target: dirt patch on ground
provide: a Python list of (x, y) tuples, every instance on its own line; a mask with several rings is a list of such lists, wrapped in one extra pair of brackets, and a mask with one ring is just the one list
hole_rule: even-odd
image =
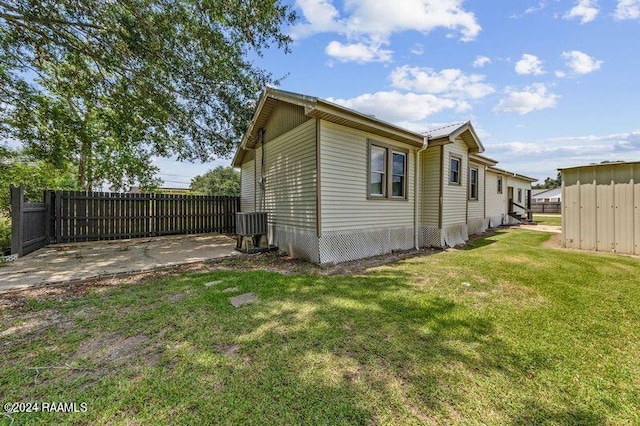
[(554, 235), (542, 244), (543, 247), (558, 249), (562, 249), (562, 234), (552, 234)]
[(56, 327), (61, 330), (67, 329), (73, 326), (73, 320), (54, 310), (47, 309), (40, 311), (26, 314), (19, 312), (13, 312), (13, 315), (3, 315), (1, 324), (6, 328), (0, 332), (0, 337), (6, 337), (13, 336), (20, 337), (25, 335), (42, 331), (49, 328)]
[[(395, 252), (366, 259), (358, 260), (332, 265), (319, 266), (303, 260), (292, 258), (286, 255), (275, 252), (264, 253), (198, 262), (129, 275), (88, 279), (83, 281), (49, 286), (34, 287), (0, 293), (0, 313), (21, 308), (31, 299), (62, 301), (81, 298), (91, 291), (103, 292), (114, 286), (127, 285), (134, 285), (163, 277), (174, 276), (189, 272), (212, 272), (218, 270), (257, 271), (270, 271), (290, 275), (353, 275), (365, 273), (367, 269), (414, 257), (436, 253), (442, 251), (435, 249), (422, 249)], [(186, 295), (170, 295), (170, 302), (175, 303)]]

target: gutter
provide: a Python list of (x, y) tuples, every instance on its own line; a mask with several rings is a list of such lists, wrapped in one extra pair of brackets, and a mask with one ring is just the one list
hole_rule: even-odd
[(419, 249), (419, 232), (418, 223), (419, 209), (420, 203), (419, 205), (420, 184), (419, 174), (421, 163), (420, 158), (423, 151), (427, 149), (429, 140), (429, 136), (425, 136), (423, 140), (423, 144), (421, 148), (416, 152), (416, 162), (414, 176), (415, 181), (414, 182), (414, 245), (416, 250)]

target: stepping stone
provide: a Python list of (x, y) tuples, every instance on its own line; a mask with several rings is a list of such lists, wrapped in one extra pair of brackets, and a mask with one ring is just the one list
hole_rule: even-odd
[(243, 305), (249, 304), (254, 302), (258, 300), (258, 298), (255, 294), (251, 293), (246, 293), (232, 298), (230, 298), (230, 301), (233, 306), (237, 308)]
[(218, 280), (214, 281), (208, 282), (203, 285), (206, 287), (211, 287), (219, 284), (223, 282), (222, 280)]
[(240, 290), (236, 287), (230, 287), (225, 289), (224, 288), (223, 292), (236, 292)]

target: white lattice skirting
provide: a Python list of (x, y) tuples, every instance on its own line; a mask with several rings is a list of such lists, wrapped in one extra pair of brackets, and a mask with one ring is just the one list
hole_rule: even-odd
[(453, 225), (450, 225), (444, 228), (442, 232), (443, 234), (443, 245), (448, 247), (452, 247), (463, 244), (468, 240), (468, 229), (466, 224), (457, 224)]
[(467, 225), (468, 231), (468, 235), (472, 235), (479, 234), (484, 232), (488, 229), (490, 222), (490, 218), (480, 218), (478, 219), (470, 219)]
[(324, 232), (319, 239), (320, 264), (343, 262), (370, 257), (383, 254), (389, 253), (394, 250), (405, 250), (413, 248), (414, 244), (413, 227), (395, 227), (393, 228), (371, 229), (365, 229), (346, 231), (336, 231)]
[(421, 247), (443, 247), (442, 238), (442, 234), (440, 229), (436, 226), (422, 225), (421, 228), (419, 243)]
[(281, 225), (269, 224), (269, 241), (283, 251), (294, 257), (304, 259), (318, 264), (320, 260), (319, 251), (319, 240), (315, 231), (316, 230), (285, 225)]

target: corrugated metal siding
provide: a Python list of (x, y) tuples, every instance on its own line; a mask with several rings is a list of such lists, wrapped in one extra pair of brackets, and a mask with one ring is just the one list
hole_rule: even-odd
[[(468, 158), (468, 149), (466, 144), (462, 140), (458, 139), (453, 143), (444, 145), (443, 178), (444, 178), (443, 197), (443, 216), (442, 221), (443, 229), (450, 225), (466, 223), (467, 196)], [(452, 155), (461, 158), (461, 185), (449, 183), (450, 157)]]
[[(478, 169), (478, 196), (477, 200), (469, 200), (467, 204), (467, 221), (474, 219), (481, 219), (485, 217), (484, 210), (484, 200), (485, 192), (484, 187), (485, 173), (485, 169), (483, 165), (478, 164), (470, 162), (470, 167), (474, 167)], [(470, 195), (470, 188), (469, 193)]]
[(241, 195), (240, 193), (241, 209), (242, 212), (255, 212), (255, 160), (251, 160), (243, 163), (241, 167)]
[[(269, 142), (265, 143), (265, 209), (269, 214), (269, 222), (281, 225), (285, 225), (316, 229), (316, 184), (317, 180), (316, 159), (316, 131), (315, 120), (310, 120)], [(257, 161), (260, 161), (260, 145), (256, 150)]]
[(267, 130), (264, 136), (266, 144), (300, 125), (311, 118), (305, 116), (304, 107), (278, 101), (264, 127)]
[(439, 222), (440, 172), (440, 151), (444, 148), (441, 146), (436, 146), (427, 149), (421, 153), (421, 175), (420, 194), (421, 214), (420, 218), (422, 225), (438, 226)]
[(614, 165), (568, 169), (563, 171), (563, 242), (565, 247), (632, 254), (640, 254), (640, 166), (632, 164), (618, 164)]
[(412, 147), (385, 138), (325, 121), (321, 121), (321, 151), (320, 155), (321, 169), (321, 215), (322, 231), (342, 231), (367, 228), (413, 226), (413, 182), (415, 155), (411, 152), (408, 159), (408, 201), (367, 200), (367, 138), (398, 146), (415, 151)]
[(497, 217), (506, 214), (507, 206), (507, 190), (505, 184), (506, 179), (502, 177), (503, 181), (502, 188), (502, 193), (498, 193), (498, 177), (502, 176), (489, 171), (486, 174), (486, 217)]

